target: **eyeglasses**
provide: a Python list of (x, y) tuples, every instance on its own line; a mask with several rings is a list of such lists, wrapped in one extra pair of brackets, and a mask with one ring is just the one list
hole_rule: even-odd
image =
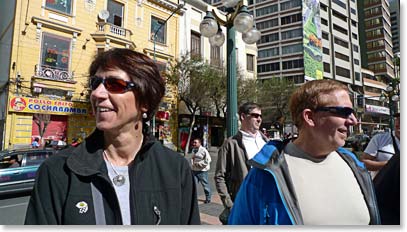
[(254, 118), (256, 118), (256, 119), (260, 117), (261, 119), (262, 117), (262, 115), (257, 113), (251, 113), (247, 114)]
[(90, 79), (90, 87), (92, 91), (96, 89), (101, 84), (103, 84), (108, 91), (115, 94), (118, 93), (124, 93), (136, 87), (136, 84), (132, 82), (123, 80), (121, 79), (111, 77), (107, 78), (103, 78), (96, 76), (92, 76)]
[(348, 118), (350, 115), (354, 113), (354, 112), (353, 108), (349, 107), (334, 106), (332, 107), (318, 107), (314, 110), (317, 112), (318, 111), (323, 111), (332, 113), (339, 116)]

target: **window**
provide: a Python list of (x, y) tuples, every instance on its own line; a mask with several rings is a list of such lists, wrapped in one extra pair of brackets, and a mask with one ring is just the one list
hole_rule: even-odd
[(328, 33), (324, 32), (322, 32), (322, 38), (328, 40), (329, 40), (329, 36)]
[(263, 49), (258, 52), (258, 57), (261, 58), (271, 57), (279, 55), (279, 47), (273, 47), (275, 48)]
[(69, 14), (71, 14), (72, 5), (72, 1), (70, 0), (46, 0), (45, 6), (48, 8), (64, 13)]
[(357, 39), (358, 38), (357, 34), (353, 33), (352, 32), (352, 37), (353, 39)]
[(355, 65), (359, 65), (360, 63), (358, 59), (354, 59), (354, 63)]
[(109, 0), (107, 5), (107, 9), (109, 12), (109, 17), (107, 20), (107, 22), (117, 26), (122, 27), (123, 25), (123, 11), (124, 7), (123, 4), (121, 4), (115, 1)]
[(353, 20), (351, 20), (351, 22), (352, 26), (357, 27), (357, 22)]
[(335, 52), (335, 57), (341, 59), (345, 61), (349, 61), (349, 56), (343, 54), (338, 52)]
[(359, 49), (358, 45), (353, 44), (353, 48), (354, 52), (358, 52), (357, 53), (359, 52)]
[(26, 158), (26, 162), (25, 166), (34, 166), (39, 165), (53, 153), (49, 152), (28, 152)]
[(279, 71), (280, 69), (280, 63), (278, 62), (274, 62), (276, 63), (273, 63), (258, 65), (257, 68), (258, 73), (274, 71)]
[(348, 42), (345, 41), (336, 37), (334, 39), (334, 43), (335, 43), (346, 48), (349, 48), (349, 46)]
[(330, 54), (330, 50), (327, 48), (323, 47), (323, 53), (329, 55)]
[(320, 3), (320, 7), (323, 11), (327, 11), (327, 6), (322, 3)]
[(360, 81), (360, 73), (356, 72), (355, 73), (355, 79), (356, 81)]
[(284, 61), (282, 62), (283, 70), (290, 69), (303, 68), (304, 66), (304, 64), (303, 59), (298, 59), (296, 60)]
[(331, 73), (330, 72), (330, 64), (325, 62), (323, 62), (324, 73), (325, 72)]
[(70, 39), (50, 34), (44, 32), (43, 35), (41, 51), (41, 64), (44, 66), (62, 70), (66, 71), (69, 70), (71, 41)]
[(347, 17), (344, 15), (338, 12), (339, 11), (332, 10), (333, 17), (334, 15), (335, 17), (340, 19), (345, 22), (347, 22)]
[(273, 27), (278, 26), (278, 19), (273, 19), (265, 21), (257, 23), (256, 22), (256, 26), (258, 30), (265, 29)]
[(340, 0), (334, 0), (332, 1), (341, 7), (345, 9), (346, 9), (346, 4), (344, 3)]
[(283, 56), (285, 54), (289, 54), (301, 52), (303, 51), (303, 44), (301, 43), (302, 44), (297, 44), (285, 46), (282, 47), (282, 52)]
[(302, 37), (303, 35), (303, 29), (301, 28), (297, 29), (295, 29), (287, 31), (285, 31), (281, 32), (281, 34), (282, 40), (294, 38), (298, 37)]
[(294, 75), (292, 76), (286, 76), (285, 78), (289, 81), (296, 83), (294, 84), (299, 84), (304, 83), (304, 75)]
[(247, 71), (254, 71), (254, 55), (248, 54), (246, 55)]
[(356, 10), (353, 8), (351, 8), (351, 13), (355, 15), (356, 15)]
[(276, 4), (274, 5), (273, 5), (257, 9), (256, 10), (256, 16), (258, 17), (264, 15), (270, 14), (278, 11), (278, 5)]
[(286, 10), (293, 8), (298, 7), (302, 5), (302, 1), (300, 0), (291, 0), (280, 4), (280, 9), (281, 11)]
[(163, 43), (161, 44), (166, 44), (166, 26), (165, 21), (153, 16), (151, 18), (151, 38), (154, 42), (154, 35), (156, 32), (156, 42)]
[(328, 21), (326, 19), (322, 18), (321, 17), (321, 22), (322, 24), (327, 26), (328, 25)]
[(334, 67), (336, 68), (336, 74), (344, 77), (350, 78), (350, 71), (344, 68), (338, 66)]
[(346, 35), (348, 35), (348, 31), (345, 29), (335, 24), (333, 24), (333, 26), (334, 30), (338, 31)]
[(272, 33), (274, 34), (269, 34), (261, 36), (260, 42), (259, 42), (260, 44), (265, 43), (276, 41), (280, 40), (279, 39), (279, 37), (278, 33)]
[(192, 31), (191, 34), (191, 56), (196, 56), (201, 57), (201, 38), (200, 34)]
[(300, 14), (291, 15), (283, 17), (281, 17), (281, 25), (289, 24), (297, 22), (302, 20), (302, 13), (298, 13)]
[(221, 67), (220, 51), (220, 47), (216, 46), (211, 46), (210, 60), (210, 64), (217, 67)]

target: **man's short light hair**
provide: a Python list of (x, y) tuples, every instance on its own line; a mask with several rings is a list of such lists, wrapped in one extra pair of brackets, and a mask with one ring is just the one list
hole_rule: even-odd
[(329, 80), (326, 79), (322, 80), (316, 80), (307, 82), (295, 90), (290, 99), (289, 107), (291, 114), (292, 119), (297, 128), (301, 128), (303, 122), (302, 115), (303, 110), (308, 109), (315, 110), (317, 107), (324, 106), (329, 103), (330, 99), (328, 98), (320, 97), (320, 96), (329, 94), (335, 91), (339, 90), (343, 90), (348, 91), (346, 85), (334, 80)]

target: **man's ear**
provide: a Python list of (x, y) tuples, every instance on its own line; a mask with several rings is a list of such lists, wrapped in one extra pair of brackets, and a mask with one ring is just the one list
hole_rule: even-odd
[(302, 112), (302, 117), (304, 121), (304, 125), (305, 124), (312, 127), (315, 126), (315, 120), (314, 116), (315, 116), (313, 111), (309, 109), (304, 109)]

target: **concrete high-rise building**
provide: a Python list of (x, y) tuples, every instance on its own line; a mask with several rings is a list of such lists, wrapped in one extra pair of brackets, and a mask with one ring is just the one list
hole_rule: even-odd
[(390, 15), (389, 4), (388, 0), (365, 0), (363, 1), (358, 1), (359, 17), (360, 24), (359, 31), (360, 37), (359, 41), (361, 49), (362, 67), (374, 72), (376, 77), (380, 80), (386, 82), (395, 77), (394, 73), (393, 56), (393, 50), (392, 35)]
[[(257, 42), (258, 50), (258, 60), (257, 67), (258, 79), (267, 79), (275, 77), (284, 77), (292, 80), (296, 83), (303, 83), (307, 79), (331, 78), (351, 85), (362, 86), (360, 59), (358, 40), (358, 28), (357, 5), (355, 0), (348, 1), (338, 0), (248, 0), (249, 9), (254, 17), (257, 29), (261, 31), (263, 37)], [(220, 8), (223, 4), (217, 0), (204, 0)], [(314, 29), (308, 29), (309, 24), (306, 20), (309, 15), (314, 16), (308, 21), (314, 23)], [(319, 71), (313, 72), (316, 62), (320, 66)], [(315, 74), (308, 75), (308, 70)], [(309, 57), (315, 58), (317, 62), (313, 61)]]
[(391, 27), (392, 37), (393, 49), (393, 53), (395, 54), (400, 52), (400, 0), (391, 0), (389, 1), (390, 7), (390, 15)]

